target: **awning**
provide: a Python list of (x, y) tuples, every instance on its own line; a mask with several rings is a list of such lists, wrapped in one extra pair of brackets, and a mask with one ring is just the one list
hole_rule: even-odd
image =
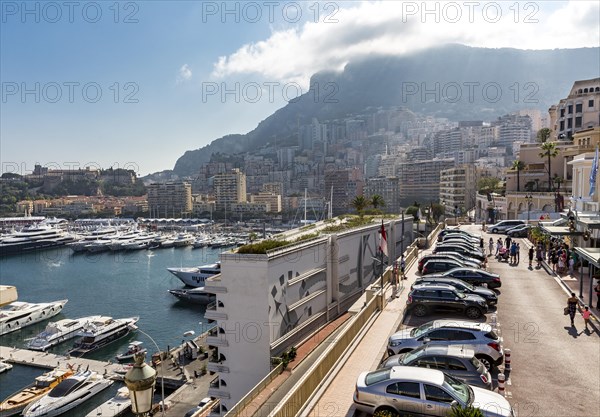
[(574, 251), (583, 258), (592, 263), (596, 268), (600, 268), (600, 248), (593, 248), (589, 247), (585, 248), (581, 247), (574, 247)]
[(542, 225), (541, 227), (542, 231), (549, 234), (553, 236), (581, 236), (583, 233), (579, 231), (570, 231), (569, 227), (563, 226), (548, 226)]
[(585, 225), (588, 229), (600, 229), (600, 220), (596, 218), (592, 219), (593, 218), (579, 218), (577, 223)]

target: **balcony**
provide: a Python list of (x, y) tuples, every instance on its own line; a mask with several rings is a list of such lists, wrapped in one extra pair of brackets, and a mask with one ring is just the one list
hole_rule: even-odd
[(205, 317), (207, 320), (211, 320), (215, 321), (220, 320), (226, 320), (228, 319), (228, 315), (226, 313), (222, 312), (218, 312), (215, 310), (207, 310), (205, 313)]
[(229, 367), (225, 365), (220, 364), (217, 362), (210, 362), (210, 360), (207, 364), (207, 369), (209, 372), (224, 373), (229, 373)]
[(206, 279), (204, 288), (206, 292), (214, 294), (222, 294), (227, 293), (227, 288), (222, 285), (221, 278), (221, 273), (210, 278)]
[(211, 346), (226, 347), (230, 346), (229, 345), (227, 340), (223, 335), (221, 336), (216, 335), (212, 336), (209, 334), (206, 339), (206, 343)]
[(219, 389), (209, 388), (208, 392), (208, 396), (213, 397), (215, 397), (221, 399), (230, 399), (230, 393), (227, 391), (221, 390)]

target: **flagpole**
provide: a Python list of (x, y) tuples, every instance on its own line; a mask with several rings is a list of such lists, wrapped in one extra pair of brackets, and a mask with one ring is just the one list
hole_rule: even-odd
[[(381, 247), (380, 249), (380, 253), (381, 271), (381, 275), (380, 279), (381, 283), (381, 309), (383, 312), (384, 306), (384, 263), (383, 265), (384, 259), (384, 252)], [(384, 226), (384, 222), (382, 218), (382, 226), (381, 233), (382, 231), (381, 239), (383, 239)], [(386, 240), (384, 244), (387, 244)]]

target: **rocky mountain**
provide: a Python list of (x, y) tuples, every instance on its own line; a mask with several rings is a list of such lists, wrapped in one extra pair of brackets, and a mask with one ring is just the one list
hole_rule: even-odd
[(202, 163), (209, 161), (212, 154), (218, 152), (230, 154), (260, 148), (277, 135), (279, 144), (296, 144), (298, 123), (307, 123), (316, 116), (321, 122), (360, 113), (369, 107), (405, 106), (415, 112), (457, 120), (493, 120), (497, 117), (519, 109), (537, 108), (543, 111), (567, 95), (575, 80), (599, 77), (600, 48), (557, 49), (553, 50), (532, 50), (476, 48), (452, 44), (429, 49), (398, 57), (377, 57), (349, 63), (341, 73), (319, 72), (311, 78), (311, 90), (259, 123), (255, 129), (244, 135), (229, 135), (215, 140), (210, 144), (199, 149), (188, 151), (176, 161), (174, 172), (181, 176), (194, 175)]

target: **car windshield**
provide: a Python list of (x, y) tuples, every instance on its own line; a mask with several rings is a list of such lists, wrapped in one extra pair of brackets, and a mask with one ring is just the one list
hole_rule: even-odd
[(449, 392), (453, 392), (455, 396), (459, 398), (463, 404), (469, 405), (473, 400), (472, 391), (468, 385), (464, 383), (445, 374), (444, 379), (443, 387)]
[(383, 368), (383, 369), (368, 373), (365, 378), (365, 385), (368, 386), (382, 381), (387, 380), (390, 378), (391, 370), (391, 368)]
[(422, 325), (411, 330), (410, 335), (413, 337), (418, 337), (423, 334), (429, 331), (433, 326), (433, 322), (429, 322)]
[(462, 299), (466, 298), (466, 295), (464, 293), (460, 292), (456, 291), (458, 292), (455, 292), (456, 296)]
[(484, 369), (485, 369), (483, 363), (473, 356), (470, 360), (471, 364), (476, 368), (479, 373), (483, 373)]
[(427, 346), (425, 345), (424, 345), (407, 353), (405, 355), (402, 359), (402, 364), (407, 364), (420, 357)]

